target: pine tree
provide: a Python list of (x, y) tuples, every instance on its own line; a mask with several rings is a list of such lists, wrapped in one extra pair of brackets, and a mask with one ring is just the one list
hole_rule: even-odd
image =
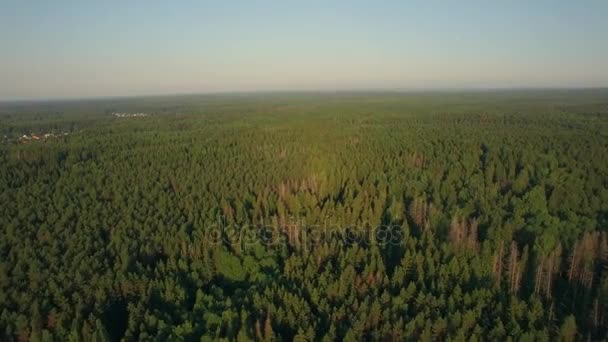
[(568, 315), (565, 319), (561, 327), (560, 328), (560, 340), (566, 342), (572, 342), (576, 339), (577, 331), (577, 327), (575, 317), (572, 315)]

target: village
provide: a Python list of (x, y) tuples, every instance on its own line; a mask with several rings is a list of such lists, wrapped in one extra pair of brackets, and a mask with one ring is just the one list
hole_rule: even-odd
[[(40, 134), (30, 133), (30, 135), (25, 134), (15, 140), (17, 141), (15, 142), (23, 144), (30, 142), (45, 141), (48, 139), (53, 139), (68, 135), (67, 131), (62, 133), (48, 133)], [(7, 136), (4, 136), (5, 141), (10, 142), (10, 138), (9, 140)]]

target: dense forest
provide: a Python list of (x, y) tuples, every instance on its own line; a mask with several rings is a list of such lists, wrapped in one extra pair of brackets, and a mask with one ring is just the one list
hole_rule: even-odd
[[(365, 340), (418, 341), (525, 340), (608, 340), (608, 90), (530, 91), (464, 93), (379, 93), (207, 95), (0, 104), (0, 279), (0, 341), (209, 341), (213, 340), (304, 341)], [(146, 117), (113, 117), (116, 112), (147, 112)], [(53, 138), (32, 139), (47, 134)]]

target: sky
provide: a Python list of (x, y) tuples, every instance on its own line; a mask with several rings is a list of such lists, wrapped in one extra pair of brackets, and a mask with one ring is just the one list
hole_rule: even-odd
[(289, 1), (185, 1), (0, 0), (0, 100), (67, 98), (189, 93), (312, 90), (390, 90), (465, 89), (549, 87), (607, 87), (608, 81), (608, 0), (460, 1), (447, 0), (395, 1)]

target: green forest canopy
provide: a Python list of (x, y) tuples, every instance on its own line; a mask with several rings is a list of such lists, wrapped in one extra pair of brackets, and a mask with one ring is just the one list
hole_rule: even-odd
[[(458, 93), (385, 93), (188, 95), (184, 96), (0, 104), (0, 339), (7, 341), (206, 340), (463, 340), (600, 340), (608, 337), (608, 90)], [(24, 134), (69, 133), (42, 140), (18, 140)], [(148, 112), (148, 117), (114, 118), (111, 112)]]

